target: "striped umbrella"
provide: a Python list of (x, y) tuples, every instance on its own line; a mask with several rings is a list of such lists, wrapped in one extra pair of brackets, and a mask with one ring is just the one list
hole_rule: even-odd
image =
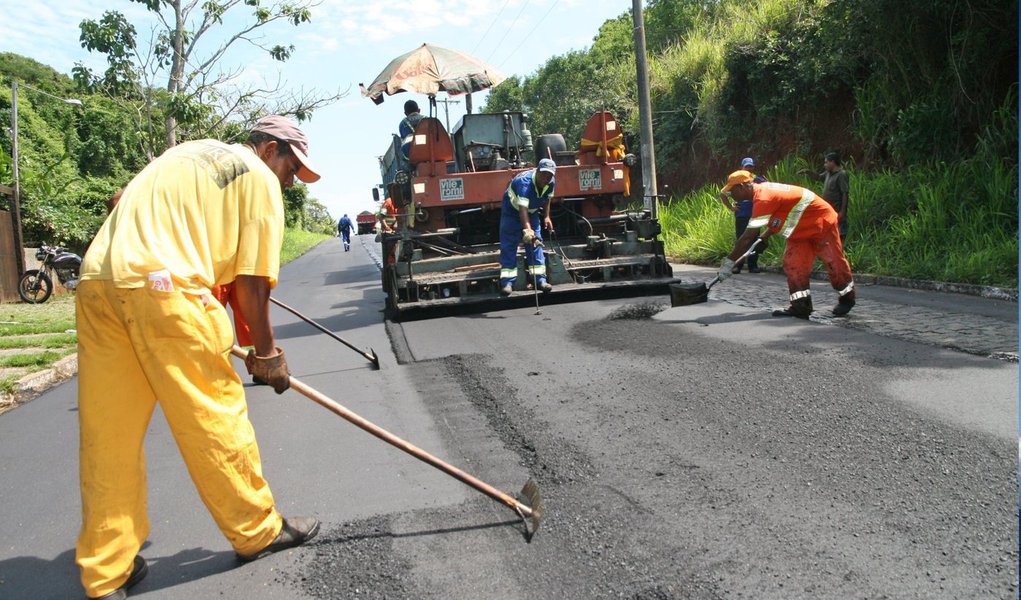
[(393, 59), (368, 87), (360, 84), (362, 95), (371, 99), (378, 105), (383, 101), (383, 94), (392, 95), (403, 91), (433, 96), (442, 91), (455, 95), (476, 92), (497, 85), (505, 79), (504, 75), (485, 63), (463, 52), (422, 43), (419, 48)]

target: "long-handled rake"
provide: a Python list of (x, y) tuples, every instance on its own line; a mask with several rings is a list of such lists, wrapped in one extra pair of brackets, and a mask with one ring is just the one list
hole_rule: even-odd
[(526, 257), (530, 254), (532, 255), (530, 259), (525, 262), (530, 263), (530, 267), (532, 282), (536, 306), (536, 310), (535, 315), (537, 316), (542, 314), (539, 304), (539, 288), (537, 270), (537, 262), (534, 257), (535, 246), (526, 250)]
[(273, 303), (290, 312), (304, 321), (309, 324), (358, 353), (371, 362), (377, 371), (380, 367), (378, 357), (371, 348), (367, 351), (359, 349), (320, 324), (308, 317), (302, 314), (295, 309), (272, 297), (268, 299)]
[[(358, 427), (393, 446), (438, 469), (511, 508), (524, 523), (526, 541), (530, 542), (540, 526), (544, 513), (544, 504), (536, 483), (530, 478), (524, 485), (520, 493), (525, 503), (449, 464), (356, 414), (333, 400), (292, 376), (290, 380), (290, 387)], [(234, 356), (244, 359), (248, 353), (236, 345), (231, 349)]]

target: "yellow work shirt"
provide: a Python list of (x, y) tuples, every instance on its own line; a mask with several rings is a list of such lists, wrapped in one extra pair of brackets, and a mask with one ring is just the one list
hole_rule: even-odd
[(277, 282), (284, 224), (284, 212), (280, 181), (273, 172), (250, 148), (207, 139), (183, 143), (167, 151), (147, 166), (128, 184), (120, 200), (95, 237), (84, 258), (81, 270), (81, 280), (112, 280), (116, 287), (135, 288), (147, 285), (150, 273), (169, 271), (175, 289), (188, 293), (206, 294), (212, 286), (232, 282), (239, 275), (268, 277), (272, 288)]

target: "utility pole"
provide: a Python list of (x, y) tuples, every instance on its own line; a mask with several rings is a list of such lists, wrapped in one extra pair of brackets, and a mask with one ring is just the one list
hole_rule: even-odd
[(448, 132), (450, 132), (449, 113), (449, 104), (460, 104), (460, 101), (453, 101), (445, 98), (443, 99), (437, 99), (436, 102), (438, 103), (442, 102), (445, 107), (445, 114), (446, 128)]
[(641, 152), (644, 195), (644, 208), (651, 213), (652, 218), (658, 218), (658, 197), (652, 119), (651, 103), (648, 86), (648, 73), (643, 11), (641, 0), (632, 0), (633, 7), (634, 39), (637, 73), (639, 111), (641, 131)]
[(25, 272), (24, 255), (20, 214), (20, 187), (18, 145), (18, 85), (16, 81), (12, 81), (12, 124), (11, 128), (12, 134), (13, 187), (12, 204), (12, 219), (14, 242), (14, 247), (18, 278)]

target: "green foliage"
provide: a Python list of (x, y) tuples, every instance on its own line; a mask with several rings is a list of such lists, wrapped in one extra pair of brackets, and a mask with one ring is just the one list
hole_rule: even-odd
[(307, 231), (332, 236), (336, 234), (337, 228), (336, 220), (330, 214), (327, 208), (315, 199), (310, 198), (305, 202), (304, 209), (304, 217), (303, 228)]
[(37, 337), (12, 337), (0, 338), (0, 349), (35, 348), (62, 348), (72, 346), (77, 344), (77, 334), (60, 334), (56, 335)]
[[(731, 250), (734, 222), (716, 197), (719, 179), (734, 168), (736, 157), (752, 154), (762, 164), (776, 162), (769, 179), (819, 187), (795, 172), (811, 164), (802, 158), (837, 149), (851, 159), (851, 235), (847, 250), (856, 268), (877, 273), (1017, 286), (1017, 72), (1017, 1), (959, 3), (924, 0), (907, 5), (896, 0), (650, 0), (644, 13), (660, 187), (712, 185), (672, 199), (662, 214), (667, 251), (688, 261), (714, 261)], [(510, 80), (491, 94), (488, 108), (529, 110), (535, 133), (562, 132), (570, 144), (596, 108), (615, 112), (630, 147), (638, 146), (639, 130), (630, 14), (605, 21), (590, 49), (553, 57), (530, 76)], [(771, 246), (764, 260), (779, 262), (779, 249)]]
[[(81, 140), (79, 127), (84, 117), (82, 108), (68, 105), (47, 96), (68, 97), (67, 91), (74, 88), (69, 79), (56, 77), (47, 68), (23, 58), (9, 62), (12, 68), (0, 67), (0, 81), (4, 84), (0, 91), (0, 127), (10, 127), (11, 102), (10, 77), (15, 74), (36, 79), (19, 80), (18, 137), (23, 237), (31, 245), (38, 243), (61, 243), (80, 248), (92, 237), (106, 209), (100, 205), (82, 201), (83, 173), (79, 159), (85, 146)], [(11, 139), (3, 138), (0, 142), (0, 175), (6, 183), (13, 179)]]
[(524, 110), (524, 101), (522, 96), (521, 79), (517, 76), (510, 76), (500, 84), (490, 89), (486, 104), (482, 111), (487, 112), (520, 111)]
[(73, 350), (63, 352), (47, 351), (37, 353), (17, 354), (0, 357), (0, 367), (47, 367), (70, 353), (73, 353)]
[[(135, 25), (122, 12), (109, 10), (99, 20), (85, 19), (79, 24), (82, 48), (105, 56), (108, 68), (100, 75), (79, 63), (74, 69), (74, 77), (82, 90), (106, 94), (116, 99), (133, 118), (134, 127), (148, 159), (159, 155), (165, 147), (176, 145), (178, 140), (220, 137), (221, 129), (232, 121), (254, 122), (259, 116), (271, 112), (307, 117), (314, 109), (339, 99), (342, 95), (325, 96), (302, 90), (284, 94), (281, 86), (267, 90), (254, 85), (240, 85), (235, 72), (221, 72), (220, 64), (238, 42), (250, 42), (276, 60), (285, 61), (293, 54), (296, 46), (264, 43), (263, 39), (277, 20), (296, 27), (311, 20), (310, 7), (319, 4), (311, 0), (263, 4), (257, 1), (236, 1), (134, 0), (146, 8), (155, 27), (149, 41), (138, 38)], [(248, 16), (240, 13), (250, 8)]]
[(285, 212), (285, 225), (289, 228), (294, 228), (303, 229), (305, 218), (305, 205), (308, 199), (308, 189), (303, 183), (297, 182), (293, 186), (283, 191), (283, 197)]
[(134, 54), (136, 47), (136, 29), (121, 12), (107, 10), (99, 20), (83, 20), (80, 25), (82, 47), (91, 52), (98, 52), (106, 55), (108, 66), (102, 76), (96, 76), (79, 62), (73, 70), (75, 80), (85, 89), (95, 89), (101, 86), (111, 91), (128, 92), (140, 82), (141, 74), (136, 66)]
[[(844, 248), (855, 272), (1018, 288), (1018, 172), (1015, 165), (984, 149), (995, 146), (982, 140), (975, 155), (956, 164), (934, 162), (900, 171), (889, 169), (864, 173), (850, 168), (849, 232)], [(714, 263), (730, 252), (734, 243), (733, 217), (718, 200), (719, 184), (714, 184), (672, 200), (661, 212), (667, 253), (689, 263)], [(768, 179), (821, 190), (818, 182), (796, 174), (806, 163), (790, 156), (765, 174)], [(759, 263), (779, 266), (782, 261), (782, 244), (773, 243)], [(1013, 120), (1016, 129), (1016, 112), (1002, 111), (1002, 117)]]
[[(33, 60), (13, 54), (0, 54), (0, 129), (11, 127), (11, 80), (19, 81), (19, 109), (18, 114), (23, 236), (28, 244), (63, 244), (82, 252), (106, 217), (108, 199), (148, 163), (150, 152), (163, 153), (166, 141), (156, 128), (140, 128), (134, 119), (129, 97), (110, 96), (108, 87), (91, 93), (76, 88), (75, 81)], [(210, 107), (197, 98), (180, 95), (172, 97), (164, 92), (149, 90), (161, 99), (162, 108), (140, 117), (158, 123), (168, 110), (186, 120), (206, 120), (212, 113)], [(312, 218), (306, 218), (307, 189), (303, 187), (288, 194), (288, 223), (301, 227), (306, 223), (319, 230), (326, 230), (323, 217), (332, 221), (323, 207)], [(0, 135), (0, 182), (7, 184), (13, 180), (11, 138)], [(244, 123), (230, 122), (222, 128), (225, 141), (237, 141), (247, 133)], [(45, 95), (82, 100), (82, 106), (72, 106)]]
[(323, 234), (289, 228), (285, 232), (281, 253), (280, 264), (283, 265), (299, 257), (316, 245), (331, 236)]

